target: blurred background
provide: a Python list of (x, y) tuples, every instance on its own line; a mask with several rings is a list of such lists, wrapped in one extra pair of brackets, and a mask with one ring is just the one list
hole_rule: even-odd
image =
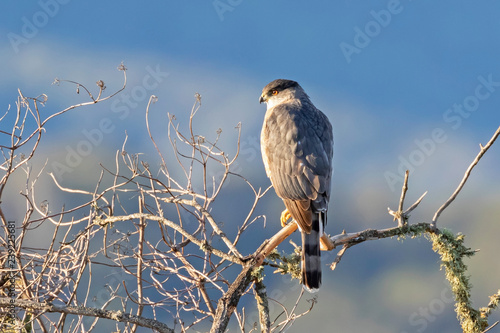
[[(141, 159), (158, 168), (160, 161), (148, 137), (145, 125), (145, 112), (150, 94), (159, 97), (151, 109), (152, 131), (166, 156), (172, 152), (167, 136), (168, 113), (175, 115), (181, 129), (187, 126), (196, 92), (202, 95), (202, 105), (195, 119), (195, 132), (214, 139), (219, 128), (223, 130), (219, 147), (234, 155), (237, 135), (235, 128), (241, 121), (242, 152), (234, 169), (258, 188), (270, 186), (260, 156), (259, 137), (266, 106), (257, 103), (263, 86), (278, 77), (299, 81), (317, 107), (327, 114), (334, 126), (335, 148), (333, 186), (327, 232), (333, 234), (394, 226), (386, 207), (397, 209), (405, 169), (410, 170), (406, 207), (428, 190), (427, 196), (411, 216), (410, 223), (427, 222), (453, 192), (471, 161), (500, 125), (500, 19), (500, 3), (493, 1), (373, 1), (362, 3), (351, 1), (261, 1), (225, 0), (177, 2), (161, 1), (109, 3), (93, 1), (47, 0), (24, 2), (5, 0), (0, 14), (1, 110), (14, 109), (19, 87), (25, 96), (48, 95), (48, 100), (41, 112), (45, 116), (89, 99), (72, 84), (51, 85), (55, 78), (77, 81), (97, 93), (96, 81), (103, 80), (108, 94), (121, 88), (124, 76), (116, 69), (122, 61), (127, 68), (127, 89), (109, 101), (71, 111), (48, 124), (37, 157), (31, 162), (36, 173), (49, 161), (39, 180), (37, 198), (48, 201), (53, 212), (77, 202), (70, 195), (60, 193), (47, 174), (52, 171), (62, 186), (93, 190), (102, 164), (110, 168), (128, 133), (127, 152), (142, 153)], [(438, 258), (425, 238), (401, 240), (391, 239), (368, 242), (349, 249), (334, 272), (327, 270), (336, 253), (324, 254), (323, 285), (312, 313), (296, 321), (290, 332), (302, 332), (313, 327), (319, 331), (356, 332), (456, 332), (460, 330)], [(500, 142), (482, 158), (459, 197), (441, 216), (438, 225), (467, 235), (466, 245), (481, 252), (468, 261), (475, 307), (487, 305), (488, 297), (500, 288), (500, 266), (498, 262), (500, 223)], [(222, 193), (213, 215), (232, 229), (244, 220), (253, 199), (243, 182), (230, 181)], [(271, 190), (260, 203), (256, 213), (267, 215), (267, 222), (254, 225), (255, 233), (241, 245), (244, 253), (250, 253), (265, 239), (278, 230), (282, 203)], [(266, 281), (271, 298), (292, 305), (300, 291), (296, 280), (274, 275), (269, 268)], [(26, 207), (18, 194), (26, 182), (20, 176), (3, 199), (9, 219), (20, 220)], [(281, 310), (276, 306), (270, 315), (277, 316)], [(252, 309), (252, 299), (245, 305)], [(500, 318), (496, 313), (490, 323)], [(297, 233), (292, 239), (301, 242)], [(284, 243), (282, 250), (292, 249)]]

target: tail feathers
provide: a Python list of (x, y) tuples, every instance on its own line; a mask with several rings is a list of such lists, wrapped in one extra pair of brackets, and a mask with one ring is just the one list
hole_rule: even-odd
[(313, 214), (312, 228), (309, 234), (302, 231), (302, 245), (303, 249), (302, 254), (302, 282), (305, 288), (310, 292), (317, 292), (321, 284), (321, 266), (320, 243), (320, 238), (322, 231), (322, 224), (321, 217), (322, 213)]

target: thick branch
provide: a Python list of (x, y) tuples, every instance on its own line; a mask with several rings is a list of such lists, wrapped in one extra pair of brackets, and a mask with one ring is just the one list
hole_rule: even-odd
[(270, 328), (271, 324), (269, 314), (269, 307), (267, 293), (265, 285), (259, 279), (255, 279), (255, 296), (257, 304), (257, 308), (259, 313), (259, 320), (261, 328), (261, 332), (266, 333), (270, 332)]
[[(70, 306), (64, 305), (60, 306), (49, 303), (43, 303), (27, 300), (15, 300), (14, 306), (38, 312), (52, 312), (93, 317), (109, 319), (114, 321), (135, 324), (139, 326), (150, 328), (162, 333), (174, 333), (174, 330), (170, 328), (166, 325), (158, 321), (151, 319), (126, 313), (122, 311), (115, 311), (105, 310), (80, 306)], [(4, 297), (0, 297), (0, 307), (6, 307), (11, 305), (11, 298)]]
[[(270, 239), (264, 242), (252, 257), (253, 259), (244, 266), (242, 271), (231, 285), (229, 289), (219, 301), (214, 319), (214, 323), (210, 332), (215, 333), (224, 332), (231, 316), (235, 310), (241, 296), (252, 281), (254, 277), (254, 270), (261, 265), (266, 256), (270, 253), (286, 238), (297, 229), (296, 223), (290, 223), (282, 229)], [(331, 237), (330, 240), (334, 248), (341, 245), (352, 246), (361, 243), (365, 241), (410, 234), (415, 235), (427, 231), (432, 232), (430, 223), (417, 223), (419, 224), (408, 225), (379, 230), (369, 229), (359, 232), (346, 234), (346, 233)]]
[(297, 223), (289, 223), (277, 233), (270, 239), (266, 241), (263, 245), (264, 246), (262, 250), (257, 252), (256, 261), (257, 266), (261, 265), (264, 260), (274, 249), (297, 229)]
[(230, 319), (238, 304), (240, 298), (254, 278), (254, 274), (253, 273), (255, 265), (253, 259), (250, 263), (244, 266), (242, 271), (231, 285), (226, 293), (219, 299), (214, 318), (214, 323), (209, 333), (223, 333), (225, 332)]
[(384, 229), (377, 230), (375, 229), (366, 229), (366, 230), (354, 233), (345, 233), (330, 237), (332, 243), (334, 248), (338, 246), (348, 245), (349, 247), (369, 240), (374, 240), (397, 236), (410, 235), (416, 235), (420, 234), (424, 232), (432, 232), (433, 230), (430, 223), (418, 223), (409, 225), (405, 225), (401, 227), (395, 227)]

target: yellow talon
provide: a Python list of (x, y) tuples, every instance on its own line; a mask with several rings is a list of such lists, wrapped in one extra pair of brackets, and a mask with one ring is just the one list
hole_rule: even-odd
[(280, 220), (282, 227), (285, 227), (287, 225), (287, 221), (292, 218), (292, 217), (288, 210), (286, 208), (281, 214)]

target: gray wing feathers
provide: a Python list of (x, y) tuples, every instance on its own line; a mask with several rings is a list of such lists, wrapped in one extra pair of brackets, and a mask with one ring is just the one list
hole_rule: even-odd
[(265, 158), (266, 171), (273, 177), (272, 181), (277, 194), (284, 199), (297, 200), (313, 200), (317, 209), (321, 210), (326, 209), (330, 192), (331, 162), (333, 154), (333, 142), (331, 126), (326, 116), (312, 105), (295, 105), (291, 103), (274, 106), (266, 115), (266, 119), (262, 134), (265, 144), (262, 148)]

